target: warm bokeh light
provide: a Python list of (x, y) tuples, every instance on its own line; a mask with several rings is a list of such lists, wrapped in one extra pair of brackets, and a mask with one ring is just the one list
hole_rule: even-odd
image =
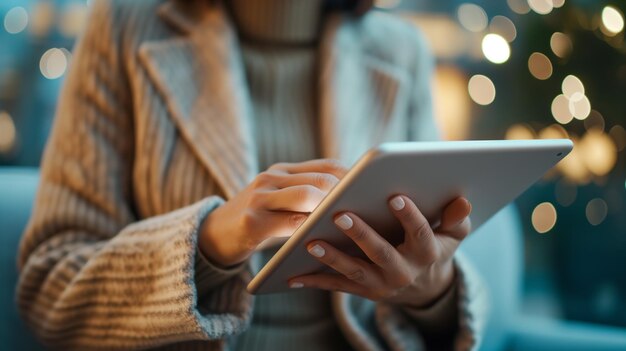
[(33, 4), (31, 15), (31, 19), (29, 28), (29, 32), (35, 36), (42, 37), (49, 33), (50, 29), (54, 24), (55, 18), (55, 8), (53, 3), (49, 1), (40, 1)]
[(411, 13), (402, 16), (406, 18), (423, 32), (429, 46), (433, 52), (438, 58), (449, 59), (456, 58), (464, 54), (469, 50), (470, 46), (475, 45), (472, 41), (473, 34), (462, 29), (457, 22), (447, 16), (439, 15), (427, 15)]
[(535, 139), (535, 134), (532, 128), (524, 124), (515, 124), (508, 128), (505, 135), (505, 139), (510, 140), (530, 140)]
[(2, 111), (0, 114), (0, 153), (4, 153), (8, 152), (12, 150), (15, 144), (16, 140), (16, 129), (13, 121), (10, 115), (6, 112)]
[(582, 155), (581, 148), (577, 138), (574, 136), (570, 136), (574, 143), (574, 147), (568, 156), (562, 160), (557, 164), (557, 168), (570, 182), (581, 185), (586, 184), (590, 181), (592, 175), (586, 165)]
[(471, 109), (470, 102), (467, 92), (467, 76), (460, 69), (453, 66), (448, 66), (442, 65), (437, 68), (435, 73), (433, 98), (434, 102), (435, 117), (445, 140), (462, 140), (469, 138)]
[(573, 120), (573, 115), (570, 111), (569, 106), (569, 101), (565, 95), (560, 94), (554, 99), (551, 105), (551, 111), (553, 116), (556, 121), (562, 124), (567, 124)]
[(531, 74), (536, 78), (540, 80), (545, 80), (551, 77), (553, 72), (552, 64), (550, 60), (547, 56), (543, 54), (538, 52), (533, 52), (530, 56), (528, 60), (528, 67)]
[(517, 31), (515, 26), (513, 22), (508, 18), (504, 16), (498, 15), (493, 17), (489, 25), (490, 32), (497, 34), (501, 36), (506, 40), (510, 42), (514, 41), (517, 35)]
[(78, 36), (84, 25), (86, 20), (87, 12), (87, 8), (85, 4), (79, 3), (73, 3), (68, 5), (64, 11), (62, 16), (62, 20), (59, 25), (60, 32), (64, 35), (72, 38)]
[(555, 188), (555, 197), (558, 203), (562, 206), (566, 207), (571, 205), (575, 202), (577, 195), (577, 186), (565, 179), (562, 179), (556, 183)]
[(592, 129), (585, 134), (580, 142), (580, 149), (583, 161), (590, 172), (597, 176), (603, 176), (609, 173), (615, 165), (617, 160), (617, 149), (615, 144), (611, 138), (605, 133), (597, 129)]
[(565, 96), (569, 99), (571, 99), (575, 93), (579, 93), (583, 94), (585, 93), (585, 89), (583, 84), (579, 78), (573, 75), (569, 75), (565, 77), (562, 83), (562, 91)]
[(584, 126), (586, 130), (597, 129), (601, 131), (604, 131), (605, 127), (605, 121), (603, 116), (599, 112), (595, 110), (591, 110), (590, 114), (589, 115), (584, 121)]
[(554, 8), (559, 8), (561, 7), (565, 4), (565, 0), (552, 0), (552, 4)]
[(487, 77), (483, 75), (475, 75), (470, 78), (468, 85), (468, 89), (471, 99), (475, 102), (480, 105), (489, 105), (495, 100), (496, 92), (495, 86), (491, 80)]
[(550, 42), (550, 46), (552, 50), (555, 55), (561, 58), (566, 58), (570, 55), (573, 50), (573, 45), (571, 40), (568, 35), (560, 32), (555, 32), (551, 37)]
[(11, 9), (7, 12), (4, 18), (4, 27), (7, 32), (11, 34), (17, 34), (23, 31), (27, 27), (28, 23), (28, 14), (26, 10), (22, 7), (17, 6)]
[(602, 223), (605, 219), (608, 213), (608, 208), (607, 204), (603, 199), (599, 198), (595, 198), (587, 203), (585, 211), (586, 217), (591, 225), (596, 226)]
[(54, 48), (50, 49), (43, 54), (40, 61), (40, 70), (43, 76), (48, 79), (56, 79), (62, 76), (65, 72), (67, 68), (68, 62), (68, 58), (66, 52), (62, 51), (62, 49)]
[(501, 36), (497, 34), (490, 33), (485, 36), (482, 41), (482, 50), (485, 57), (490, 61), (494, 63), (499, 64), (506, 62), (509, 58), (511, 53), (509, 45), (507, 41)]
[(532, 213), (531, 221), (534, 228), (537, 232), (542, 234), (548, 232), (553, 228), (556, 223), (557, 219), (557, 213), (555, 207), (549, 202), (543, 202), (535, 207)]
[(508, 5), (512, 11), (518, 14), (526, 14), (531, 11), (526, 0), (507, 0)]
[(541, 139), (556, 139), (569, 138), (569, 136), (566, 130), (560, 125), (556, 124), (553, 124), (543, 129), (539, 132), (538, 137)]
[(591, 105), (589, 100), (583, 93), (577, 92), (570, 97), (568, 106), (571, 114), (578, 120), (583, 120), (588, 117), (591, 111)]
[(474, 32), (481, 32), (487, 28), (488, 20), (486, 13), (483, 8), (475, 4), (469, 3), (465, 3), (460, 5), (457, 11), (458, 20), (463, 27), (468, 30)]
[(616, 146), (618, 151), (623, 151), (626, 147), (626, 130), (620, 125), (615, 125), (610, 129), (609, 134), (613, 140)]
[(612, 6), (605, 6), (602, 12), (602, 24), (603, 32), (609, 36), (613, 36), (621, 32), (624, 28), (624, 18), (622, 13), (616, 8)]
[(528, 4), (531, 9), (535, 12), (539, 14), (544, 15), (549, 14), (552, 10), (554, 6), (552, 0), (528, 0)]

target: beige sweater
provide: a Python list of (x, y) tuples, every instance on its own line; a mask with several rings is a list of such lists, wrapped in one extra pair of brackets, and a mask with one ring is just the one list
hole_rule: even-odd
[[(77, 45), (75, 59), (63, 91), (55, 123), (42, 166), (42, 176), (33, 216), (22, 241), (19, 263), (21, 274), (17, 296), (22, 315), (45, 343), (64, 349), (142, 349), (149, 348), (223, 350), (249, 325), (255, 299), (244, 290), (252, 272), (246, 268), (233, 276), (195, 269), (203, 266), (196, 253), (197, 227), (209, 212), (236, 193), (259, 172), (250, 124), (250, 106), (238, 47), (222, 8), (202, 0), (134, 1), (96, 0), (87, 30)], [(320, 59), (319, 122), (321, 156), (339, 158), (349, 165), (370, 146), (383, 140), (429, 139), (435, 135), (428, 97), (430, 60), (424, 53), (423, 41), (411, 26), (383, 14), (370, 14), (358, 20), (338, 16), (330, 20), (323, 33)], [(361, 350), (419, 350), (423, 348), (418, 325), (396, 306), (379, 304), (347, 294), (333, 293), (331, 302), (335, 321), (353, 348)], [(476, 342), (484, 305), (478, 279), (462, 258), (458, 258), (459, 331), (456, 340), (457, 349), (468, 349)]]

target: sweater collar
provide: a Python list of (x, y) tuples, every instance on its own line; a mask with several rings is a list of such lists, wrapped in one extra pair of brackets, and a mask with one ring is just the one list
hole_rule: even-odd
[(277, 44), (303, 44), (316, 42), (319, 36), (322, 14), (323, 0), (230, 0), (225, 3), (230, 11), (239, 34), (244, 41)]

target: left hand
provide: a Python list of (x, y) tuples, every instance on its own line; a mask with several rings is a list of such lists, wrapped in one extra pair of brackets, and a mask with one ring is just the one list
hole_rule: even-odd
[(460, 197), (449, 203), (443, 211), (440, 225), (434, 229), (412, 201), (407, 196), (399, 195), (392, 198), (388, 204), (395, 217), (400, 221), (405, 233), (404, 243), (394, 247), (359, 217), (352, 213), (342, 213), (335, 217), (335, 224), (360, 247), (371, 262), (347, 255), (324, 241), (319, 240), (313, 241), (307, 245), (308, 251), (319, 260), (341, 274), (327, 273), (318, 273), (297, 277), (290, 280), (290, 287), (295, 288), (307, 287), (351, 293), (376, 301), (384, 301), (418, 307), (423, 307), (432, 303), (450, 287), (454, 278), (453, 255), (462, 240), (468, 235), (471, 226), (469, 218), (471, 206), (467, 199)]

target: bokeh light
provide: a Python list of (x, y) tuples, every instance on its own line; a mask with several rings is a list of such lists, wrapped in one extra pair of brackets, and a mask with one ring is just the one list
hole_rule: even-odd
[(488, 20), (486, 13), (483, 8), (475, 4), (465, 3), (460, 5), (457, 11), (457, 14), (460, 24), (466, 29), (473, 32), (481, 32), (487, 28)]
[(617, 149), (612, 139), (605, 133), (597, 129), (591, 129), (585, 134), (580, 142), (580, 149), (583, 160), (586, 166), (590, 172), (597, 176), (603, 176), (609, 173), (615, 165), (617, 160)]
[(552, 50), (555, 55), (561, 58), (566, 58), (570, 55), (573, 50), (573, 45), (571, 40), (569, 36), (563, 33), (559, 32), (555, 32), (551, 37), (550, 42), (550, 46)]
[(504, 16), (498, 15), (493, 17), (489, 25), (489, 29), (491, 33), (497, 34), (501, 36), (506, 40), (510, 42), (514, 41), (517, 35), (517, 31), (515, 26), (513, 22), (508, 18)]
[(496, 92), (495, 86), (491, 80), (487, 77), (483, 75), (475, 75), (470, 78), (468, 85), (468, 89), (471, 99), (475, 102), (480, 105), (489, 105), (495, 100)]
[(610, 129), (609, 134), (613, 140), (616, 146), (618, 151), (623, 151), (626, 147), (626, 130), (620, 125), (615, 125)]
[(16, 140), (16, 130), (15, 125), (10, 115), (7, 112), (3, 111), (0, 114), (0, 153), (6, 153), (10, 151), (14, 148)]
[(469, 136), (471, 118), (471, 103), (467, 91), (467, 76), (463, 71), (456, 67), (452, 66), (440, 65), (435, 72), (433, 100), (436, 119), (445, 140), (460, 140), (467, 139)]
[(536, 78), (540, 80), (545, 80), (551, 77), (553, 72), (552, 64), (550, 60), (547, 56), (543, 54), (538, 52), (533, 52), (530, 56), (528, 60), (528, 67), (531, 74)]
[(596, 226), (602, 223), (605, 219), (608, 213), (608, 208), (607, 204), (603, 199), (599, 198), (595, 198), (587, 203), (585, 210), (586, 217), (591, 225)]
[(565, 0), (552, 0), (552, 4), (554, 8), (559, 8), (561, 7), (565, 4)]
[(485, 36), (482, 41), (482, 50), (485, 57), (490, 61), (494, 63), (499, 64), (506, 62), (509, 58), (511, 53), (509, 45), (507, 41), (501, 36), (497, 34), (490, 33)]
[(599, 112), (595, 110), (591, 110), (590, 114), (589, 115), (584, 121), (584, 126), (586, 130), (597, 129), (601, 131), (604, 131), (605, 127), (605, 121), (603, 116)]
[(582, 147), (574, 135), (570, 135), (570, 139), (574, 142), (574, 147), (568, 156), (559, 162), (556, 167), (570, 182), (582, 185), (587, 184), (590, 180), (592, 175), (587, 167), (583, 158), (581, 149)]
[(575, 202), (577, 195), (577, 186), (565, 179), (562, 179), (556, 183), (555, 188), (555, 197), (558, 203), (562, 206), (567, 207), (571, 205)]
[(530, 127), (524, 124), (515, 124), (508, 128), (505, 135), (505, 139), (510, 140), (530, 140), (535, 139), (535, 135), (534, 130)]
[(49, 33), (50, 30), (54, 24), (55, 18), (55, 8), (53, 3), (49, 1), (40, 1), (33, 4), (31, 15), (31, 19), (29, 28), (29, 32), (35, 36), (42, 37)]
[(4, 18), (4, 27), (7, 32), (11, 34), (17, 34), (23, 31), (27, 27), (28, 23), (28, 14), (26, 10), (22, 7), (14, 7), (7, 12)]
[(531, 221), (534, 229), (540, 234), (546, 233), (552, 229), (556, 223), (557, 219), (557, 213), (555, 207), (549, 202), (543, 202), (535, 207), (532, 213)]
[(62, 20), (59, 24), (59, 28), (61, 32), (64, 36), (72, 38), (78, 36), (78, 35), (84, 26), (87, 16), (87, 6), (82, 3), (73, 3), (68, 5), (64, 11), (62, 16)]
[(602, 12), (602, 27), (603, 31), (606, 35), (613, 36), (621, 32), (624, 28), (624, 18), (622, 13), (616, 8), (612, 6), (605, 6)]
[(539, 132), (538, 137), (541, 139), (558, 139), (569, 138), (568, 132), (560, 125), (556, 124), (551, 124), (551, 125), (545, 128), (544, 128)]
[(589, 99), (583, 94), (579, 92), (575, 92), (569, 100), (569, 108), (570, 112), (576, 119), (583, 120), (588, 117), (591, 111), (591, 105)]
[(531, 11), (526, 0), (507, 0), (507, 3), (510, 9), (514, 12), (518, 14), (526, 14)]
[(556, 121), (562, 124), (567, 124), (573, 120), (573, 115), (570, 111), (569, 106), (569, 99), (564, 95), (560, 94), (554, 99), (551, 105), (551, 111), (553, 116)]
[(528, 0), (528, 4), (531, 9), (535, 12), (539, 14), (544, 15), (549, 14), (552, 10), (554, 6), (552, 0)]
[(66, 52), (57, 48), (53, 48), (46, 51), (42, 56), (40, 62), (40, 70), (43, 76), (48, 79), (56, 79), (60, 77), (64, 74), (67, 69), (68, 63), (68, 58)]
[(579, 78), (573, 75), (569, 75), (565, 77), (562, 83), (562, 91), (565, 96), (569, 99), (571, 99), (575, 93), (579, 93), (583, 94), (585, 93), (585, 89), (583, 84)]

